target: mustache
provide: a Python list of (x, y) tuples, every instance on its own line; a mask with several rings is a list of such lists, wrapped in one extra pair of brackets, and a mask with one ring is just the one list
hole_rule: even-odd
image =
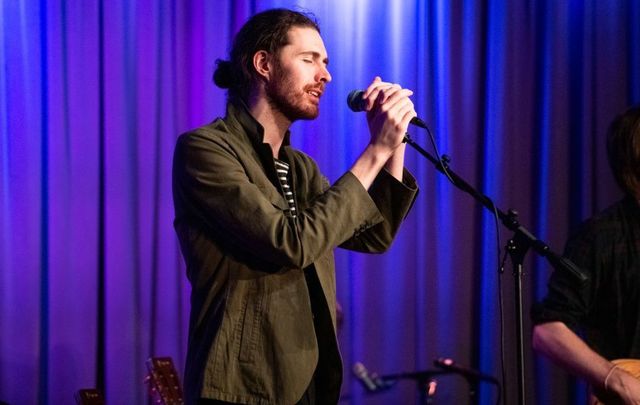
[(325, 85), (323, 84), (320, 84), (316, 85), (309, 85), (304, 87), (305, 92), (311, 91), (315, 91), (321, 93), (319, 94), (323, 94), (325, 90)]

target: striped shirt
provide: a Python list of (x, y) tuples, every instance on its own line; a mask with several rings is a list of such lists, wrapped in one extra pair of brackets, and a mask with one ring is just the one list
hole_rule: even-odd
[(276, 172), (284, 193), (284, 196), (289, 206), (291, 217), (295, 218), (297, 213), (296, 209), (294, 196), (293, 191), (290, 186), (288, 181), (289, 165), (285, 162), (278, 159), (274, 159), (275, 164)]

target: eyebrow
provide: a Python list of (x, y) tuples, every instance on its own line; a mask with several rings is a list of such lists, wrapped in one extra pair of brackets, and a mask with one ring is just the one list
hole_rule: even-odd
[[(310, 55), (316, 59), (320, 59), (321, 58), (321, 54), (319, 52), (313, 51), (304, 51), (300, 52), (300, 55)], [(322, 61), (324, 64), (328, 66), (329, 65), (329, 61), (328, 57), (325, 57)]]

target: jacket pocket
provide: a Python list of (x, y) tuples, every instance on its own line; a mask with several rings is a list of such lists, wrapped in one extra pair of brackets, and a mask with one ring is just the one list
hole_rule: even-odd
[(260, 342), (260, 327), (263, 315), (264, 299), (264, 295), (254, 281), (248, 289), (243, 305), (243, 315), (240, 320), (240, 324), (238, 328), (239, 332), (239, 352), (238, 356), (239, 362), (250, 363), (255, 362)]

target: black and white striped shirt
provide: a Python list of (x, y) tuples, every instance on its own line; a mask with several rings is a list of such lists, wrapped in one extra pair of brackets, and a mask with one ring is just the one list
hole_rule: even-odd
[(285, 162), (278, 159), (274, 159), (275, 164), (276, 172), (284, 193), (285, 198), (289, 206), (289, 210), (292, 217), (295, 218), (297, 213), (296, 209), (294, 196), (293, 191), (290, 186), (288, 181), (289, 165)]

